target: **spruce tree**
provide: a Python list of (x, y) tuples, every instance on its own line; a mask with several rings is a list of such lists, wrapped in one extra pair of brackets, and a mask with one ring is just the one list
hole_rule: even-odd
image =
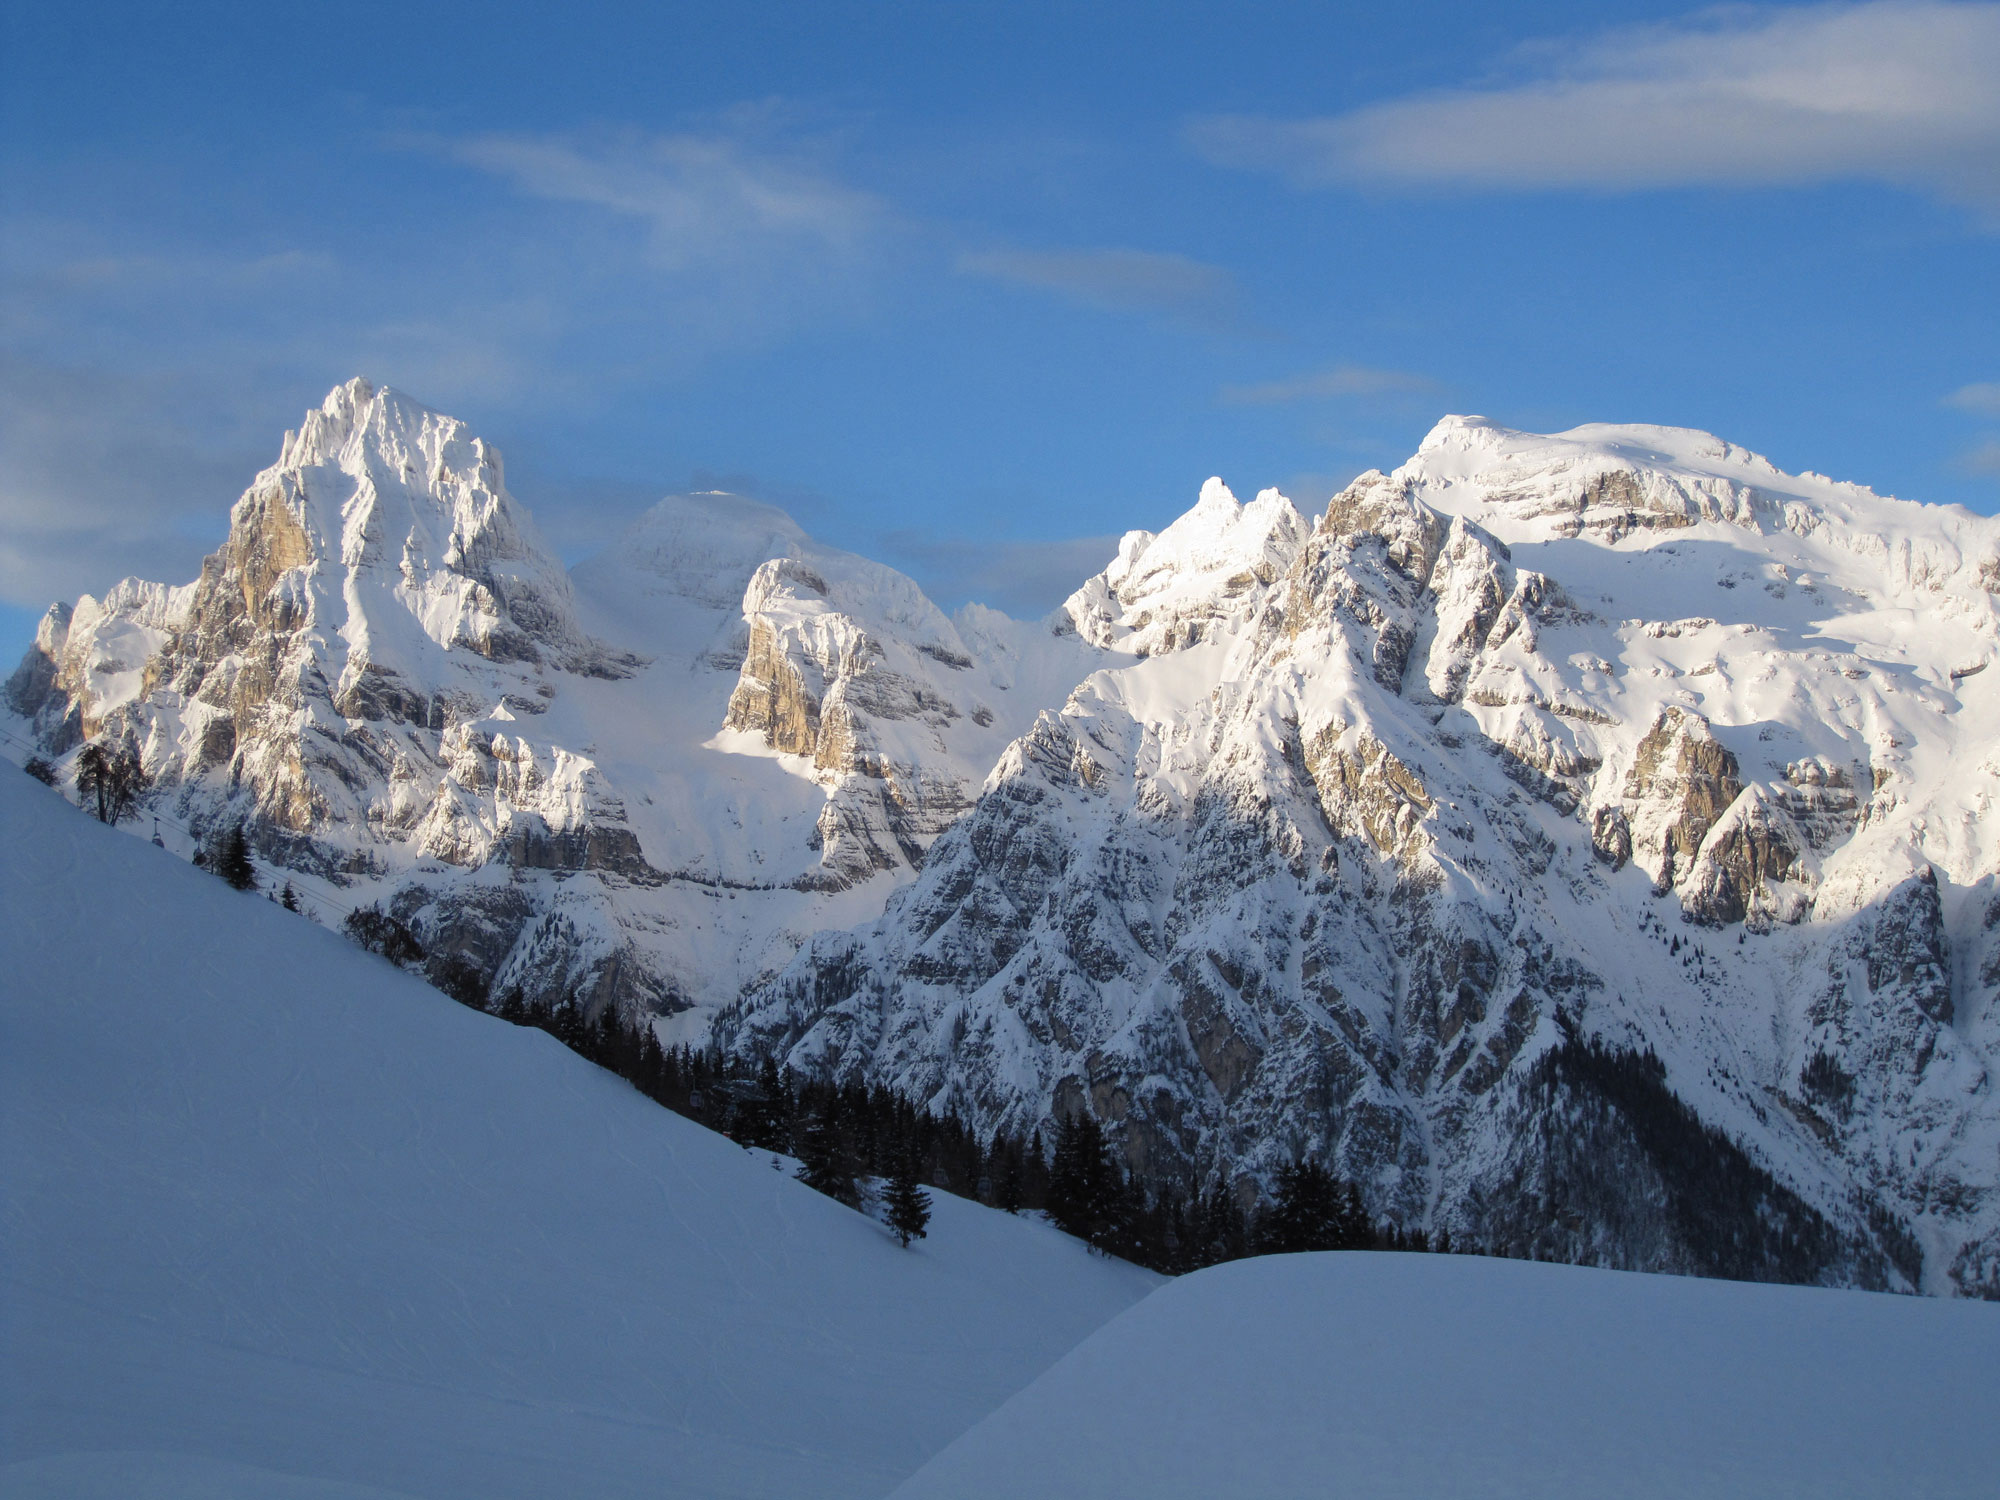
[(296, 913), (300, 911), (300, 904), (297, 896), (290, 882), (286, 880), (279, 900), (285, 910)]
[(1021, 1187), (1023, 1207), (1029, 1210), (1041, 1210), (1047, 1207), (1049, 1180), (1049, 1164), (1040, 1128), (1036, 1127), (1022, 1156), (1022, 1176)]
[(1011, 1214), (1019, 1214), (1025, 1203), (1023, 1149), (1018, 1143), (1007, 1139), (1000, 1131), (996, 1130), (989, 1155), (993, 1185), (993, 1205)]
[(1196, 1268), (1242, 1258), (1250, 1253), (1249, 1233), (1244, 1211), (1238, 1199), (1226, 1184), (1219, 1182), (1198, 1197), (1192, 1218), (1191, 1233), (1194, 1245), (1190, 1258)]
[(806, 1124), (799, 1145), (800, 1167), (796, 1175), (806, 1185), (850, 1207), (859, 1208), (860, 1196), (848, 1142), (844, 1136), (838, 1115), (837, 1096), (829, 1090), (822, 1106)]
[(1351, 1248), (1345, 1213), (1345, 1201), (1340, 1186), (1319, 1162), (1304, 1158), (1280, 1170), (1277, 1197), (1259, 1221), (1259, 1248), (1265, 1253), (1292, 1253)]
[(1375, 1224), (1369, 1216), (1357, 1185), (1350, 1181), (1341, 1185), (1341, 1205), (1338, 1223), (1340, 1243), (1333, 1248), (1362, 1250), (1376, 1248), (1377, 1239)]
[(1048, 1190), (1048, 1212), (1058, 1227), (1104, 1250), (1122, 1251), (1126, 1226), (1126, 1186), (1123, 1175), (1112, 1159), (1100, 1125), (1086, 1110), (1080, 1109), (1058, 1120), (1055, 1154)]
[(928, 1194), (918, 1183), (915, 1152), (906, 1150), (900, 1153), (888, 1184), (886, 1200), (889, 1227), (896, 1235), (900, 1244), (906, 1248), (912, 1239), (925, 1237), (931, 1212)]
[(253, 889), (256, 884), (256, 873), (250, 857), (244, 826), (240, 821), (222, 839), (218, 852), (212, 857), (211, 869), (239, 892)]

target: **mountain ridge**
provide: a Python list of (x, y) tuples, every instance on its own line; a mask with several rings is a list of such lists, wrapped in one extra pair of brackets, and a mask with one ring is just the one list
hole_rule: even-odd
[[(1989, 1066), (2000, 1020), (2000, 856), (1985, 828), (1997, 777), (2000, 521), (1878, 497), (1687, 429), (1599, 424), (1545, 437), (1447, 416), (1402, 467), (1363, 474), (1310, 519), (1274, 490), (1242, 505), (1218, 479), (1163, 532), (1137, 532), (1045, 622), (937, 609), (902, 575), (814, 542), (779, 512), (713, 496), (664, 501), (601, 558), (548, 582), (487, 447), (428, 416), (367, 416), (347, 386), (298, 452), (455, 519), (405, 544), (387, 592), (411, 652), (299, 683), (285, 711), (320, 732), (354, 810), (298, 830), (282, 736), (239, 712), (226, 758), (173, 685), (214, 679), (227, 660), (175, 621), (216, 613), (268, 657), (306, 578), (337, 575), (356, 594), (387, 566), (387, 543), (298, 553), (247, 493), (220, 566), (181, 590), (131, 583), (49, 625), (8, 689), (47, 751), (71, 753), (84, 732), (130, 733), (171, 804), (201, 822), (252, 812), (260, 853), (346, 879), (496, 986), (655, 1013), (668, 1034), (878, 1083), (1015, 1131), (1089, 1108), (1135, 1170), (1256, 1192), (1292, 1154), (1320, 1154), (1361, 1185), (1376, 1218), (1548, 1257), (1988, 1295), (2000, 1292), (2000, 1118)], [(1762, 1182), (1736, 1222), (1688, 1226), (1660, 1140), (1706, 1141), (1714, 1180)], [(1599, 1141), (1597, 1163), (1573, 1150), (1563, 1119)]]

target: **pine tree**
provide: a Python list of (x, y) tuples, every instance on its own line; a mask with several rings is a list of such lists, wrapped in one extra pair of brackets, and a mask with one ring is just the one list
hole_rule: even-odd
[(775, 1152), (789, 1152), (791, 1145), (791, 1094), (780, 1072), (775, 1057), (767, 1056), (760, 1063), (754, 1091), (745, 1096), (739, 1108), (735, 1138), (746, 1147)]
[(914, 1151), (906, 1150), (900, 1153), (888, 1184), (886, 1199), (889, 1226), (900, 1242), (906, 1249), (912, 1238), (925, 1238), (931, 1211), (929, 1196), (918, 1182)]
[(1025, 1205), (1023, 1149), (1019, 1144), (1006, 1138), (1000, 1131), (996, 1130), (989, 1154), (993, 1187), (993, 1206), (1011, 1214), (1018, 1214)]
[(129, 744), (112, 748), (100, 740), (86, 745), (76, 759), (76, 784), (79, 795), (103, 823), (116, 824), (129, 812), (147, 782), (137, 754)]
[(1373, 1221), (1369, 1216), (1357, 1185), (1351, 1181), (1342, 1184), (1339, 1220), (1339, 1243), (1331, 1248), (1362, 1250), (1376, 1248), (1377, 1232)]
[(1048, 1190), (1048, 1212), (1058, 1227), (1104, 1250), (1123, 1252), (1128, 1218), (1124, 1176), (1112, 1159), (1100, 1125), (1086, 1110), (1080, 1109), (1058, 1120), (1055, 1153)]
[(1189, 1258), (1194, 1268), (1242, 1258), (1250, 1254), (1250, 1239), (1245, 1213), (1237, 1197), (1225, 1184), (1219, 1182), (1197, 1198), (1191, 1224), (1192, 1249)]
[(211, 859), (211, 869), (233, 887), (241, 891), (255, 889), (256, 873), (250, 857), (244, 826), (240, 821), (224, 837), (216, 854)]
[(1155, 1210), (1158, 1228), (1154, 1257), (1150, 1263), (1156, 1268), (1176, 1275), (1195, 1268), (1193, 1260), (1192, 1228), (1184, 1195), (1175, 1184), (1163, 1184)]
[(838, 1109), (838, 1095), (829, 1089), (820, 1107), (808, 1121), (799, 1144), (800, 1167), (796, 1175), (799, 1180), (818, 1191), (850, 1207), (859, 1207), (860, 1195), (851, 1154), (851, 1145), (844, 1135)]
[(1042, 1210), (1047, 1207), (1049, 1184), (1049, 1164), (1040, 1128), (1036, 1127), (1022, 1156), (1022, 1176), (1021, 1187), (1023, 1207), (1029, 1210)]
[(282, 890), (280, 901), (285, 910), (296, 913), (300, 911), (300, 904), (297, 896), (290, 882), (286, 881)]
[(1303, 1159), (1280, 1169), (1276, 1199), (1259, 1221), (1259, 1247), (1265, 1253), (1280, 1254), (1349, 1248), (1343, 1193), (1331, 1174), (1318, 1161)]

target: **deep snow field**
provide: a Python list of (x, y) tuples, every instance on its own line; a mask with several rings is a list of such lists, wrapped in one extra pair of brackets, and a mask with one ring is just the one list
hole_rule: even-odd
[(2000, 1372), (2000, 1306), (1638, 1276), (1462, 1257), (1297, 1256), (1238, 1263), (1165, 1284), (1040, 1226), (937, 1195), (931, 1238), (904, 1252), (880, 1229), (641, 1096), (539, 1034), (476, 1015), (329, 934), (85, 817), (27, 778), (0, 770), (0, 1496), (167, 1500), (379, 1500), (391, 1497), (978, 1497), (1989, 1496), (2000, 1473), (2000, 1432), (1988, 1410)]
[(12, 767), (0, 765), (0, 1335), (0, 1495), (175, 1500), (536, 1497), (879, 1496), (1104, 1321), (1159, 1284), (1155, 1275), (1096, 1256), (1054, 1230), (936, 1194), (930, 1238), (902, 1251), (884, 1230), (650, 1101), (538, 1033), (479, 1016), (307, 922), (82, 815)]

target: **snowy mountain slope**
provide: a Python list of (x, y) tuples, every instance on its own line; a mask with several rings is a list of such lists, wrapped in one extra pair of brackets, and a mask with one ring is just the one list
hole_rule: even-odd
[(1972, 1497), (1990, 1493), (2000, 1446), (1990, 1425), (1957, 1419), (1949, 1393), (1984, 1389), (2000, 1356), (2000, 1309), (1853, 1293), (1642, 1276), (1469, 1257), (1352, 1254), (1267, 1257), (1184, 1276), (1106, 1326), (894, 1491), (899, 1500), (1035, 1496), (1154, 1500), (1249, 1494), (1271, 1500), (1351, 1494), (1386, 1500), (1644, 1497)]
[[(1001, 757), (980, 800), (875, 924), (816, 937), (784, 973), (718, 1022), (724, 1042), (839, 1074), (870, 1076), (1016, 1129), (1081, 1106), (1102, 1117), (1135, 1167), (1240, 1186), (1309, 1150), (1362, 1182), (1378, 1215), (1544, 1256), (1720, 1274), (1990, 1293), (2000, 1289), (2000, 1118), (1990, 1077), (2000, 983), (1992, 801), (1999, 523), (1780, 471), (1703, 433), (1596, 427), (1545, 439), (1453, 417), (1394, 475), (1364, 474), (1309, 531), (1267, 525), (1266, 573), (1171, 570), (1151, 581), (1199, 631), (1164, 631), (1144, 658), (1098, 670)], [(1250, 524), (1217, 487), (1180, 525), (1207, 533)]]
[(65, 1495), (731, 1496), (879, 1494), (1091, 1330), (1157, 1282), (1035, 1225), (940, 1196), (929, 1238), (903, 1252), (883, 1230), (636, 1094), (535, 1032), (476, 1015), (299, 918), (79, 816), (24, 775), (0, 774), (0, 968), (0, 1487), (9, 1496)]
[(198, 833), (247, 816), (259, 854), (351, 887), (344, 904), (380, 900), (428, 945), (533, 998), (570, 990), (659, 1013), (715, 1005), (784, 962), (813, 927), (868, 919), (942, 826), (967, 805), (999, 750), (1095, 658), (1083, 642), (973, 609), (959, 631), (901, 574), (815, 543), (783, 512), (728, 495), (669, 497), (570, 580), (505, 487), (498, 453), (454, 422), (396, 392), (355, 381), (334, 391), (233, 509), (229, 539), (195, 583), (179, 588), (128, 581), (104, 597), (52, 610), (6, 696), (45, 750), (64, 755), (92, 736), (130, 739), (162, 791), (157, 806)]

